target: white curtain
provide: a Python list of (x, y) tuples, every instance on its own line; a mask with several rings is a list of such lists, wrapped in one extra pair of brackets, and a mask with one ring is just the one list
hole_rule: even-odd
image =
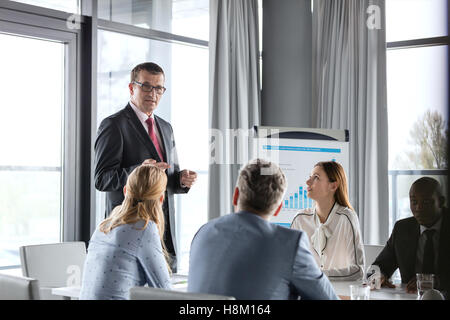
[(382, 244), (387, 240), (389, 231), (388, 180), (388, 135), (386, 83), (385, 0), (342, 0), (338, 1), (314, 0), (313, 11), (313, 121), (319, 128), (340, 129), (348, 129), (350, 134), (349, 192), (351, 202), (359, 216), (364, 243), (369, 244)]
[(245, 132), (254, 126), (260, 124), (260, 99), (259, 62), (258, 13), (257, 0), (238, 1), (234, 0), (210, 0), (210, 38), (209, 42), (210, 74), (209, 86), (210, 94), (210, 127), (213, 132), (210, 136), (211, 156), (209, 171), (208, 213), (210, 219), (232, 212), (232, 194), (240, 167), (247, 159), (242, 154), (247, 152), (248, 144), (242, 140), (238, 144), (235, 135), (239, 134), (245, 137)]

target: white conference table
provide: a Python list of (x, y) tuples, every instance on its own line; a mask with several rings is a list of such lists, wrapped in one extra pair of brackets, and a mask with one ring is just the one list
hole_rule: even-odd
[[(370, 300), (417, 300), (417, 295), (415, 294), (406, 293), (404, 285), (399, 285), (394, 288), (383, 288), (376, 290), (371, 290), (370, 296)], [(80, 286), (73, 286), (69, 287), (52, 288), (52, 294), (65, 297), (67, 299), (78, 299), (80, 294)], [(349, 298), (350, 294), (350, 290), (349, 285), (358, 284), (361, 282), (351, 281), (331, 281), (337, 295), (347, 297)], [(187, 275), (172, 274), (171, 279), (173, 290), (185, 292), (187, 291)]]
[[(401, 284), (397, 285), (396, 284), (396, 288), (383, 288), (371, 290), (370, 295), (370, 300), (417, 300), (417, 294), (406, 293), (406, 289), (405, 285), (399, 285)], [(332, 281), (331, 283), (335, 291), (338, 296), (350, 297), (350, 285), (360, 284), (362, 282), (356, 281)]]
[[(81, 286), (68, 286), (66, 287), (62, 287), (52, 288), (51, 291), (53, 295), (61, 296), (67, 299), (78, 299), (80, 294)], [(177, 274), (172, 274), (171, 279), (172, 286), (173, 290), (177, 291), (186, 292), (187, 290), (187, 275)]]

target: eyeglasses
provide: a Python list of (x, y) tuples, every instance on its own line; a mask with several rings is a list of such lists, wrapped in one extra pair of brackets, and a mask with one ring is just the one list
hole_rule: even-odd
[(139, 85), (144, 92), (149, 92), (153, 91), (154, 88), (157, 95), (163, 95), (166, 90), (166, 88), (161, 86), (153, 86), (149, 84), (145, 83), (141, 83), (136, 81), (131, 82), (138, 85)]

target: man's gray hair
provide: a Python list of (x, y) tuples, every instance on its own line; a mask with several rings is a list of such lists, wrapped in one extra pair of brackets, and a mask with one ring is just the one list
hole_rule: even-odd
[[(241, 169), (237, 182), (237, 186), (239, 190), (239, 204), (240, 208), (247, 211), (265, 214), (272, 214), (277, 208), (281, 202), (286, 190), (287, 184), (285, 176), (281, 169), (274, 163), (260, 159), (256, 159), (249, 162), (246, 166)], [(268, 175), (260, 172), (264, 168), (268, 169), (272, 174)]]

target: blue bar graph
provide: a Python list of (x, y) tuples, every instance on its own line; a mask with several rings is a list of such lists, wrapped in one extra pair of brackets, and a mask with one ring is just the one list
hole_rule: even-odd
[(300, 186), (298, 188), (298, 192), (288, 195), (284, 201), (283, 209), (303, 209), (312, 208), (313, 206), (313, 200), (307, 197), (307, 194), (306, 187)]
[(299, 187), (299, 209), (303, 209), (303, 187)]
[(308, 203), (307, 192), (304, 192), (304, 205), (303, 209), (309, 208), (308, 207)]

